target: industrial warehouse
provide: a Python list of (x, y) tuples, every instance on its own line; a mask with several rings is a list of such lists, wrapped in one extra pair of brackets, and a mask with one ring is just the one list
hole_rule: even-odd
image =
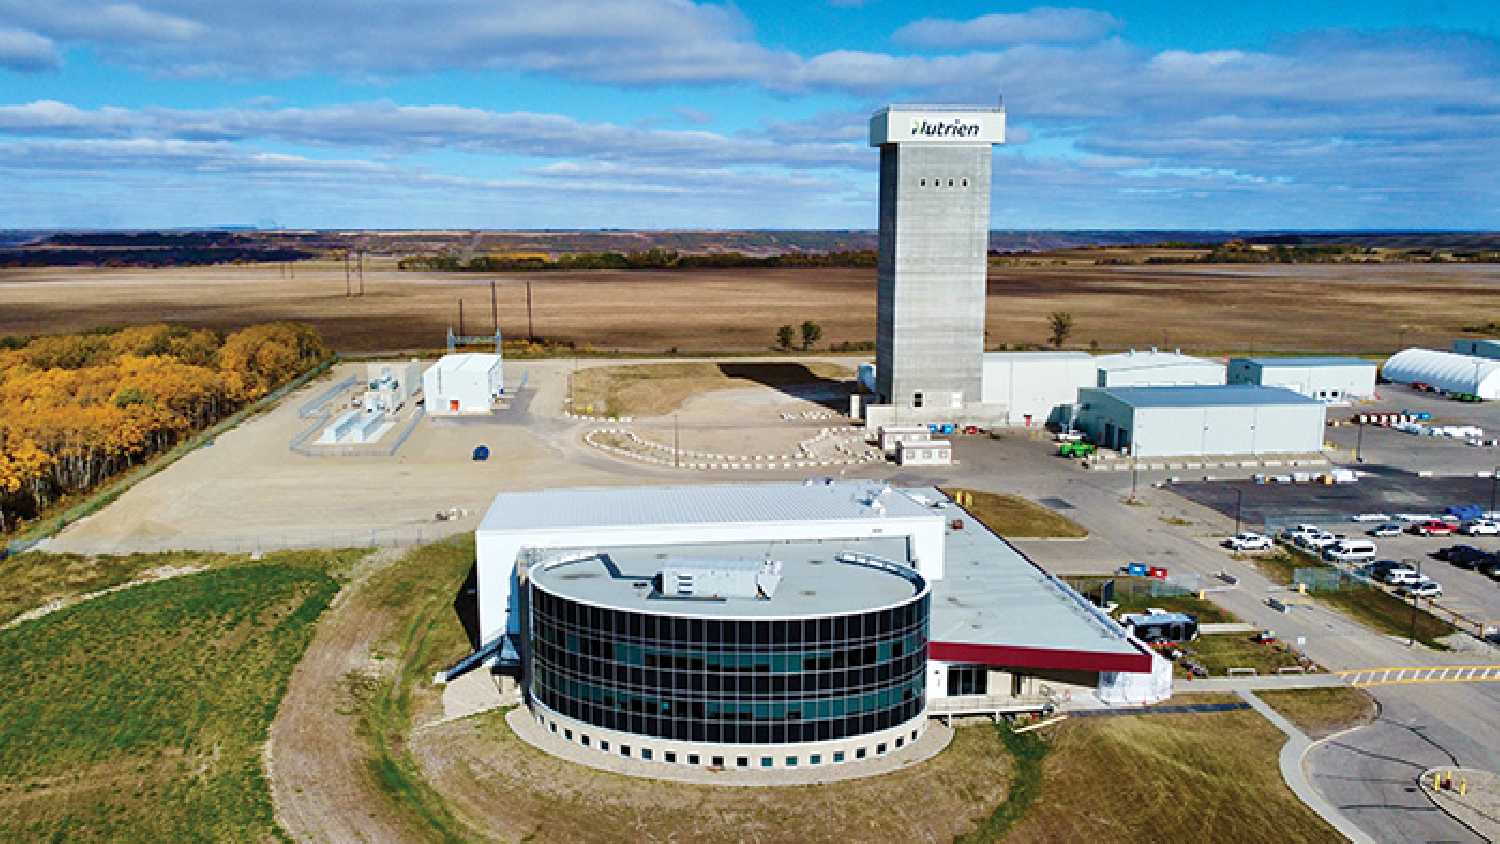
[(499, 494), (476, 533), (480, 631), (497, 668), (517, 671), (525, 702), (551, 739), (642, 761), (723, 768), (783, 769), (859, 762), (884, 756), (920, 739), (929, 716), (1038, 711), (1077, 693), (1111, 704), (1157, 702), (1171, 694), (1170, 667), (1072, 589), (1039, 568), (934, 488), (895, 489), (877, 482), (823, 482), (556, 490)]

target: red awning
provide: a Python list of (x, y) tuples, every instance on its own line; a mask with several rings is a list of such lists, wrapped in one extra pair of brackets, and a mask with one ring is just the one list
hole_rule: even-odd
[(949, 662), (981, 664), (998, 668), (1025, 668), (1055, 670), (1106, 671), (1149, 673), (1152, 669), (1151, 655), (1137, 647), (1137, 653), (1129, 654), (1016, 646), (937, 642), (929, 642), (929, 658)]

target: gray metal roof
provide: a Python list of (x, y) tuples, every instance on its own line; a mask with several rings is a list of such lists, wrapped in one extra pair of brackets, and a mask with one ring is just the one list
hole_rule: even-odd
[(1191, 366), (1223, 366), (1215, 361), (1182, 354), (1175, 351), (1169, 352), (1154, 350), (1132, 351), (1099, 356), (1094, 359), (1098, 369), (1109, 371), (1118, 371), (1162, 367)]
[(834, 484), (774, 483), (572, 488), (498, 494), (479, 526), (479, 531), (521, 532), (617, 526), (727, 524), (840, 520), (896, 519), (913, 517), (932, 518), (933, 510), (901, 494), (879, 495), (884, 512), (879, 514), (868, 502), (883, 489), (879, 482), (846, 481)]
[[(539, 565), (530, 570), (537, 585), (552, 593), (594, 605), (674, 616), (726, 618), (774, 618), (839, 615), (891, 606), (913, 597), (926, 587), (924, 582), (908, 564), (904, 537), (853, 540), (752, 542), (668, 546), (625, 546), (540, 552), (538, 562), (551, 558), (571, 559), (555, 566)], [(768, 558), (782, 562), (782, 580), (770, 599), (735, 597), (716, 599), (662, 597), (646, 586), (661, 569), (679, 566), (753, 566)], [(838, 555), (851, 553), (881, 558), (901, 565), (901, 573), (839, 560)]]
[(1072, 589), (1025, 558), (1011, 546), (969, 516), (962, 530), (946, 529), (945, 578), (932, 584), (930, 641), (938, 642), (1021, 647), (1137, 656), (1141, 652), (1128, 641), (1122, 628)]
[(1353, 357), (1317, 356), (1306, 357), (1260, 357), (1234, 358), (1232, 362), (1244, 361), (1263, 367), (1324, 367), (1347, 366), (1376, 367), (1377, 363), (1373, 361)]
[(1087, 392), (1104, 393), (1134, 408), (1177, 408), (1211, 406), (1240, 406), (1244, 407), (1282, 405), (1321, 405), (1319, 401), (1284, 388), (1253, 385), (1185, 385), (1181, 386), (1162, 386), (1091, 388)]

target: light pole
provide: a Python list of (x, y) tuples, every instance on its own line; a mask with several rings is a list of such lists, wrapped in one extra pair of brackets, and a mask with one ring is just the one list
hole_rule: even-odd
[(680, 468), (680, 433), (679, 429), (678, 414), (673, 414), (674, 426), (674, 467)]
[(1236, 488), (1236, 498), (1235, 525), (1234, 534), (1237, 535), (1240, 533), (1241, 525), (1241, 515), (1243, 500), (1244, 488)]
[(1357, 437), (1355, 453), (1355, 457), (1356, 463), (1362, 463), (1362, 439), (1364, 424), (1362, 421), (1357, 423)]
[(1491, 476), (1491, 491), (1489, 511), (1485, 515), (1486, 518), (1493, 518), (1492, 514), (1496, 511), (1496, 491), (1497, 481), (1500, 481), (1500, 466), (1496, 466), (1492, 471)]
[[(1411, 600), (1411, 614), (1410, 618), (1409, 647), (1415, 646), (1415, 633), (1417, 617), (1417, 596), (1413, 590), (1410, 596)], [(1420, 583), (1421, 569), (1422, 564), (1420, 559), (1403, 559), (1403, 562), (1416, 564), (1417, 578)]]

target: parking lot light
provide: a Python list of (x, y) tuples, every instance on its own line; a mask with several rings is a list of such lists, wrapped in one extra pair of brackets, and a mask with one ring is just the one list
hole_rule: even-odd
[(1240, 487), (1236, 489), (1237, 502), (1236, 505), (1234, 534), (1237, 535), (1240, 533), (1241, 525), (1241, 514), (1244, 489)]
[[(1415, 645), (1415, 632), (1418, 606), (1416, 593), (1414, 589), (1409, 589), (1409, 596), (1411, 600), (1411, 609), (1409, 643), (1408, 646), (1411, 647)], [(1403, 563), (1414, 564), (1417, 572), (1416, 582), (1421, 583), (1421, 571), (1422, 561), (1418, 559), (1403, 558)]]

